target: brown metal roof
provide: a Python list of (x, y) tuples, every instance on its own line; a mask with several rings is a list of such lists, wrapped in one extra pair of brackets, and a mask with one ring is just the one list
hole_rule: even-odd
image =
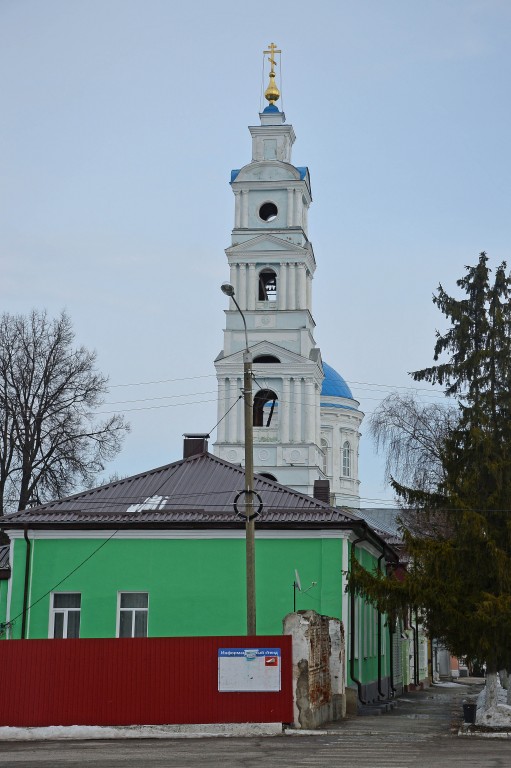
[[(80, 522), (98, 520), (149, 522), (153, 521), (208, 522), (220, 521), (234, 515), (233, 504), (236, 494), (244, 488), (244, 470), (208, 453), (204, 453), (94, 489), (9, 515), (4, 527), (33, 522)], [(269, 520), (300, 519), (320, 519), (324, 521), (351, 521), (357, 519), (350, 511), (333, 508), (318, 500), (290, 489), (266, 478), (255, 476), (254, 488), (261, 496), (264, 505), (263, 516)]]
[[(233, 505), (236, 495), (244, 488), (244, 470), (206, 452), (192, 457), (81, 493), (7, 516), (2, 524), (5, 529), (16, 529), (27, 525), (34, 528), (101, 528), (116, 526), (129, 528), (218, 527), (243, 527), (244, 521), (235, 515)], [(263, 501), (263, 511), (257, 519), (257, 527), (314, 527), (327, 526), (368, 530), (370, 526), (350, 510), (331, 507), (325, 503), (261, 476), (255, 476), (254, 486)], [(379, 534), (371, 534), (376, 543), (381, 541)]]

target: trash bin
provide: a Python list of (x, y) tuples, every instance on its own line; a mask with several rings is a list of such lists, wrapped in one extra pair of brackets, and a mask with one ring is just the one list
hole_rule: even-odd
[(467, 723), (474, 724), (476, 720), (476, 716), (477, 706), (475, 703), (464, 703), (463, 708), (464, 722)]

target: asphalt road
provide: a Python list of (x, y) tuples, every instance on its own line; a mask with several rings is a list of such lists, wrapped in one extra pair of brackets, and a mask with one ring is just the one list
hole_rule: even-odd
[(94, 741), (68, 742), (0, 742), (0, 766), (40, 768), (62, 768), (93, 765), (97, 768), (210, 768), (286, 768), (339, 766), (345, 768), (427, 768), (446, 766), (469, 768), (511, 768), (511, 740), (463, 738), (456, 735), (462, 719), (462, 701), (475, 695), (480, 688), (460, 685), (456, 687), (434, 687), (422, 692), (406, 694), (393, 712), (385, 715), (351, 718), (327, 728), (318, 736), (285, 735), (276, 737)]

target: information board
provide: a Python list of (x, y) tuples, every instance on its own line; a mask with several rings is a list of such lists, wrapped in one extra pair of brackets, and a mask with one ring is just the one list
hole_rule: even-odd
[(218, 688), (219, 692), (240, 691), (281, 691), (281, 648), (248, 649), (244, 648), (218, 648)]

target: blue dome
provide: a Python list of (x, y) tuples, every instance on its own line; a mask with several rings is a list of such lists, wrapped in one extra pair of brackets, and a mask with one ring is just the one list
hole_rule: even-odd
[(341, 397), (350, 399), (354, 399), (351, 390), (341, 375), (330, 366), (323, 361), (323, 369), (325, 376), (322, 386), (321, 395), (331, 397)]

